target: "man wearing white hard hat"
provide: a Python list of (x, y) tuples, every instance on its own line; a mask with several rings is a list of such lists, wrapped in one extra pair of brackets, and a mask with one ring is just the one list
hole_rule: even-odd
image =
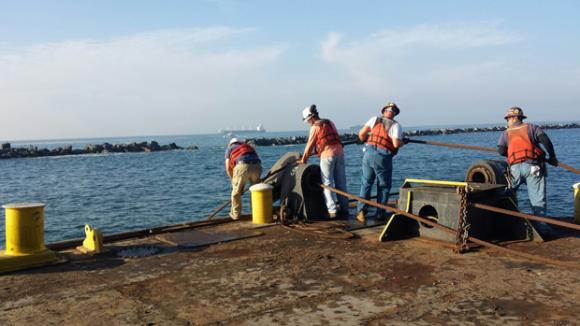
[(227, 175), (231, 178), (232, 191), (231, 196), (231, 207), (230, 218), (235, 220), (239, 219), (242, 211), (242, 194), (245, 186), (248, 182), (252, 185), (260, 182), (260, 177), (262, 170), (261, 162), (257, 153), (254, 148), (240, 139), (236, 138), (232, 138), (227, 147), (225, 153), (225, 167)]
[[(323, 184), (334, 187), (345, 192), (347, 191), (346, 186), (346, 179), (344, 155), (343, 146), (336, 128), (333, 122), (327, 119), (320, 119), (316, 105), (311, 105), (303, 110), (303, 121), (311, 125), (309, 136), (303, 155), (299, 162), (303, 164), (307, 163), (310, 156), (314, 154), (320, 157), (320, 163), (321, 175)], [(337, 196), (325, 188), (323, 191), (329, 216), (333, 218), (338, 216), (343, 217), (348, 217), (348, 199), (340, 195)], [(335, 197), (337, 197), (339, 204), (339, 210), (337, 207)]]
[[(507, 120), (508, 128), (502, 133), (498, 142), (498, 151), (500, 155), (508, 157), (507, 158), (511, 176), (511, 189), (516, 192), (520, 186), (525, 183), (527, 187), (528, 195), (534, 216), (545, 216), (547, 208), (546, 195), (546, 177), (547, 173), (545, 161), (554, 166), (558, 166), (558, 161), (551, 141), (541, 128), (536, 125), (522, 122), (527, 118), (524, 114), (522, 109), (518, 107), (513, 107), (509, 109), (504, 118)], [(551, 229), (547, 223), (532, 221), (533, 224), (542, 235), (550, 235)], [(549, 153), (549, 158), (546, 158), (545, 152)], [(543, 150), (540, 144), (545, 148)]]

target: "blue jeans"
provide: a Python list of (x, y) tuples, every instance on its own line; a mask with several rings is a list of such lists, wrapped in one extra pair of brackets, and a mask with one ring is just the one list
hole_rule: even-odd
[[(371, 190), (376, 178), (377, 182), (377, 202), (386, 205), (388, 201), (389, 194), (392, 183), (392, 163), (393, 155), (389, 153), (378, 150), (373, 147), (366, 146), (363, 158), (362, 166), (361, 187), (359, 196), (366, 199), (370, 199), (371, 194)], [(369, 205), (359, 202), (357, 205), (357, 211), (367, 211)], [(386, 212), (382, 209), (377, 209), (376, 214), (379, 217), (383, 217)]]
[[(336, 188), (345, 192), (347, 192), (345, 166), (344, 155), (339, 155), (326, 158), (320, 158), (320, 165), (323, 184)], [(336, 213), (337, 211), (335, 200), (337, 196), (341, 210), (348, 210), (348, 199), (345, 197), (340, 195), (336, 196), (336, 194), (326, 189), (323, 191), (327, 208), (329, 213)]]
[[(547, 208), (546, 195), (546, 181), (544, 169), (540, 169), (540, 167), (526, 162), (510, 165), (510, 170), (512, 178), (512, 189), (514, 192), (524, 183), (526, 184), (530, 203), (534, 215), (542, 217), (546, 215)], [(552, 230), (549, 225), (543, 222), (532, 221), (533, 224), (540, 233), (548, 233)]]

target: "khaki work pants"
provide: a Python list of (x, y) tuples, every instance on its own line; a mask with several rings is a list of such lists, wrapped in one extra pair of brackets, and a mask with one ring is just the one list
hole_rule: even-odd
[(244, 187), (248, 182), (252, 185), (259, 183), (262, 170), (261, 164), (248, 164), (241, 162), (234, 167), (231, 182), (232, 187), (231, 200), (232, 203), (231, 208), (230, 217), (237, 220), (240, 216), (242, 211), (242, 194), (244, 190)]

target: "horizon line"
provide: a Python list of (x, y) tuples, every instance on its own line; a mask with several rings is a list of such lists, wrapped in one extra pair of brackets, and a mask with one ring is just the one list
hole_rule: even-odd
[[(196, 136), (203, 136), (220, 135), (218, 131), (213, 133), (201, 133), (179, 134), (168, 134), (146, 135), (136, 135), (114, 136), (87, 136), (77, 137), (55, 138), (36, 139), (0, 140), (0, 144), (16, 142), (14, 143), (31, 142), (54, 142), (77, 141), (96, 139), (128, 138), (159, 137), (173, 137)], [(416, 130), (413, 128), (421, 128), (430, 127), (433, 129), (447, 128), (455, 126), (469, 126), (469, 124), (455, 123), (457, 124), (450, 124), (420, 125), (404, 127), (404, 130)], [(556, 121), (537, 121), (536, 123), (544, 124), (557, 123), (579, 123), (579, 120), (558, 120)], [(268, 129), (265, 133), (305, 132), (305, 130), (276, 130), (268, 131)], [(500, 126), (505, 124), (491, 123), (477, 123), (472, 126)], [(339, 128), (338, 131), (345, 131), (350, 130), (357, 131), (352, 127), (362, 127), (362, 125), (356, 125), (348, 128)]]

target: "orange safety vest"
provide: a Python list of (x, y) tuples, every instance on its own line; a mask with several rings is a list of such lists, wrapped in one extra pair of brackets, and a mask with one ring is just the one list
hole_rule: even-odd
[(530, 138), (528, 130), (528, 124), (522, 124), (515, 127), (509, 127), (507, 130), (508, 147), (507, 158), (509, 165), (520, 163), (529, 160), (536, 160), (539, 158), (544, 156), (544, 152), (534, 144)]
[(388, 119), (384, 119), (380, 117), (378, 117), (377, 121), (371, 130), (367, 143), (381, 149), (386, 150), (394, 154), (396, 151), (392, 138), (390, 137), (388, 133), (391, 127), (394, 123), (394, 121)]
[(229, 166), (232, 170), (234, 168), (237, 162), (236, 161), (239, 157), (246, 154), (253, 153), (255, 152), (254, 148), (249, 145), (244, 143), (239, 146), (231, 151), (229, 161)]
[(340, 136), (335, 128), (332, 124), (330, 120), (326, 119), (321, 119), (313, 123), (320, 128), (317, 134), (317, 137), (315, 145), (316, 154), (319, 156), (326, 146), (336, 145), (337, 144), (341, 144)]

